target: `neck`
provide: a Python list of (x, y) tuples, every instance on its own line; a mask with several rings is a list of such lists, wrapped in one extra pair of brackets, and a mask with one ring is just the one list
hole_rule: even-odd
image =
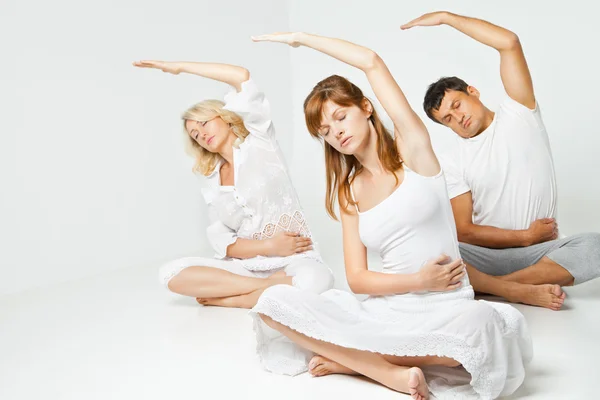
[(235, 141), (238, 138), (234, 135), (229, 135), (227, 139), (223, 145), (221, 150), (218, 152), (221, 157), (229, 164), (233, 164), (233, 145)]
[(354, 154), (356, 158), (367, 172), (374, 176), (380, 175), (386, 173), (377, 151), (377, 134), (372, 124), (370, 124), (370, 131), (368, 141), (365, 146)]
[(490, 126), (493, 121), (495, 114), (494, 112), (485, 107), (484, 121), (481, 128), (477, 133), (475, 136), (479, 135), (483, 132)]

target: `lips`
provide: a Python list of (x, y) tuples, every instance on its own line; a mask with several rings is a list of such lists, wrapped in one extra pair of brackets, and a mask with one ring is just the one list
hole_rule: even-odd
[(341, 146), (344, 147), (352, 138), (352, 136), (346, 138), (341, 142)]
[(214, 136), (211, 137), (206, 141), (208, 145), (210, 145), (214, 138)]
[(463, 126), (464, 128), (468, 128), (470, 126), (471, 122), (471, 117), (470, 117), (464, 122)]

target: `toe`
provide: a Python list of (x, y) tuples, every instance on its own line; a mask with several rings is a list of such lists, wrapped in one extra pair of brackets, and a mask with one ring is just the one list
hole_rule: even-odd
[(564, 294), (564, 293), (559, 285), (553, 285), (550, 292), (559, 297)]

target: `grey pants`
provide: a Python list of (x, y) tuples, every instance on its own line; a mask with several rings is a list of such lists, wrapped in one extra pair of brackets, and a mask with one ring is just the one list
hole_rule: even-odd
[(465, 261), (486, 274), (496, 276), (504, 275), (521, 270), (538, 262), (545, 256), (565, 268), (574, 277), (574, 284), (579, 284), (595, 278), (600, 277), (600, 233), (584, 233), (527, 247), (502, 249), (492, 249), (464, 243), (459, 244), (461, 256)]

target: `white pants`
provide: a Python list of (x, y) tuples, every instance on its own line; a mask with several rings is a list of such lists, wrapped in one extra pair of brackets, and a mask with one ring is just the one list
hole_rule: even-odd
[(168, 284), (170, 280), (184, 269), (193, 266), (210, 267), (225, 270), (235, 274), (248, 277), (267, 278), (276, 272), (283, 270), (289, 276), (293, 276), (292, 285), (299, 289), (319, 294), (333, 287), (334, 280), (332, 272), (325, 264), (313, 259), (292, 257), (289, 264), (282, 268), (268, 271), (250, 271), (245, 268), (241, 262), (235, 259), (231, 259), (223, 260), (214, 258), (198, 257), (184, 257), (167, 263), (162, 266), (159, 273), (160, 282), (168, 288)]

